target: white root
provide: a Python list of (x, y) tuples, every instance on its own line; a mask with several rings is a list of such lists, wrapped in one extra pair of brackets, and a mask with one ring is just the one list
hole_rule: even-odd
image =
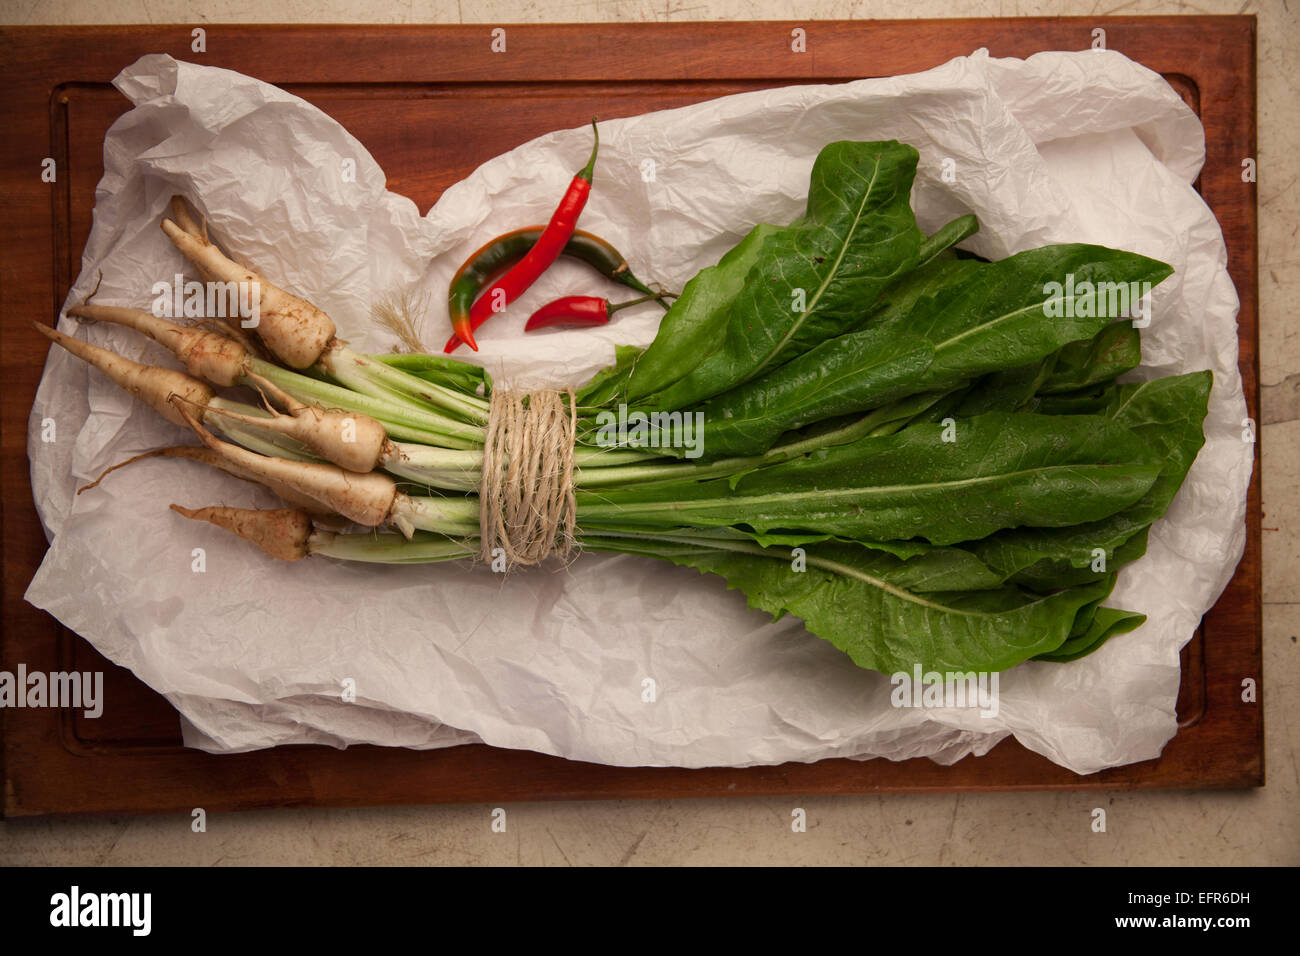
[(257, 273), (231, 260), (205, 237), (191, 233), (170, 219), (163, 219), (161, 228), (177, 248), (209, 281), (255, 283), (258, 290), (259, 304), (256, 332), (275, 356), (292, 368), (301, 369), (313, 365), (335, 335), (335, 325), (325, 313), (310, 303), (276, 286)]
[(254, 417), (214, 405), (206, 410), (207, 414), (216, 414), (257, 427), (269, 429), (303, 443), (328, 460), (348, 471), (362, 473), (373, 471), (392, 452), (385, 428), (374, 419), (361, 414), (328, 411), (294, 402), (288, 415), (273, 412), (270, 418)]
[(250, 357), (246, 349), (238, 343), (220, 334), (180, 325), (142, 310), (116, 306), (80, 305), (68, 309), (68, 314), (77, 318), (108, 322), (128, 327), (145, 335), (172, 351), (185, 365), (190, 374), (219, 386), (235, 386), (247, 374)]
[[(57, 342), (98, 367), (177, 424), (186, 424), (175, 416), (169, 397), (174, 392), (202, 407), (204, 415), (217, 414), (297, 439), (328, 460), (352, 472), (370, 472), (393, 452), (383, 425), (373, 418), (359, 413), (323, 410), (297, 401), (272, 383), (247, 371), (249, 355), (240, 345), (218, 334), (184, 327), (140, 310), (120, 307), (87, 305), (69, 308), (70, 316), (119, 324), (141, 332), (173, 351), (193, 374), (219, 385), (235, 385), (247, 380), (267, 393), (289, 413), (256, 418), (210, 404), (214, 394), (201, 382), (173, 371), (144, 366), (44, 327), (39, 327)], [(146, 395), (140, 393), (141, 383), (156, 380), (162, 383)]]
[[(174, 195), (171, 200), (172, 218), (186, 233), (204, 241), (208, 240), (206, 227), (200, 227), (191, 214), (188, 206), (181, 195)], [(204, 274), (205, 280), (211, 276)]]
[[(196, 238), (205, 242), (209, 241), (205, 222), (202, 228), (194, 220), (184, 199), (176, 194), (171, 202), (173, 220), (187, 233)], [(223, 316), (215, 320), (220, 322), (226, 334), (243, 346), (249, 353), (265, 357), (265, 350), (260, 348), (246, 330), (239, 326), (239, 316)], [(198, 268), (200, 276), (206, 281), (212, 281), (212, 275), (203, 268)]]
[(245, 509), (222, 506), (211, 506), (193, 510), (172, 503), (171, 509), (189, 519), (206, 521), (224, 529), (254, 544), (270, 556), (285, 561), (298, 561), (310, 555), (309, 541), (313, 532), (311, 517), (304, 511), (293, 509)]
[(168, 369), (142, 365), (110, 351), (64, 334), (56, 329), (33, 322), (33, 327), (74, 355), (99, 369), (123, 389), (175, 424), (186, 425), (187, 421), (170, 398), (175, 395), (192, 404), (204, 407), (213, 399), (213, 390), (206, 384), (184, 373)]
[(309, 406), (294, 397), (270, 380), (260, 375), (249, 371), (245, 377), (245, 383), (250, 385), (262, 393), (264, 400), (272, 401), (291, 415), (296, 415)]
[(260, 479), (205, 446), (170, 446), (138, 455), (105, 469), (96, 480), (78, 489), (78, 495), (97, 486), (111, 473), (143, 459), (161, 457), (184, 459), (214, 467), (243, 480), (261, 484), (277, 495), (286, 503), (294, 508), (308, 512), (315, 518), (326, 519), (337, 516), (324, 504), (274, 479)]
[(176, 409), (207, 447), (260, 481), (272, 479), (321, 502), (337, 513), (361, 525), (375, 528), (387, 521), (399, 496), (395, 481), (380, 472), (360, 473), (350, 472), (335, 465), (292, 461), (260, 455), (216, 438), (195, 419), (182, 400), (175, 402)]

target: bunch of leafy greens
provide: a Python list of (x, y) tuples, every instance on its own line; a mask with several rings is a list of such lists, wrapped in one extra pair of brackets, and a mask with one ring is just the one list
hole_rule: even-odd
[(577, 518), (585, 548), (649, 556), (721, 575), (758, 609), (795, 615), (862, 666), (882, 671), (999, 671), (1029, 659), (1070, 662), (1142, 623), (1143, 616), (1102, 606), (1122, 566), (1144, 554), (1149, 528), (1167, 509), (1201, 446), (1211, 378), (1208, 371), (1123, 385), (1115, 379), (1140, 364), (1138, 332), (1129, 321), (1116, 321), (1115, 295), (1152, 287), (1172, 273), (1168, 265), (1131, 253), (1082, 244), (1048, 246), (991, 263), (951, 248), (977, 228), (969, 215), (928, 237), (918, 229), (909, 202), (918, 153), (898, 142), (836, 142), (824, 148), (813, 167), (806, 214), (790, 226), (756, 225), (737, 246), (687, 284), (647, 349), (626, 348), (579, 393), (583, 449), (623, 449), (617, 466), (580, 469)]

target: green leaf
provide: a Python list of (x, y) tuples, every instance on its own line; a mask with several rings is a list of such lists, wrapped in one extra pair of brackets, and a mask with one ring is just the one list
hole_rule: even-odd
[[(1025, 559), (1033, 562), (1007, 576), (1005, 566), (990, 552), (986, 552), (1005, 581), (1044, 593), (1064, 587), (1076, 586), (1096, 581), (1143, 556), (1148, 546), (1149, 525), (1140, 527), (1125, 539), (1123, 530), (1118, 531), (1106, 542), (1111, 546), (1099, 545), (1088, 549), (1089, 540), (1084, 539), (1074, 542), (1074, 551), (1068, 558), (1046, 558), (1031, 552)], [(1104, 554), (1104, 569), (1094, 569), (1098, 550)], [(1085, 557), (1091, 558), (1088, 564), (1076, 564)], [(1062, 535), (1062, 541), (1068, 540), (1069, 535)]]
[(838, 142), (824, 147), (813, 166), (806, 215), (787, 228), (775, 230), (764, 239), (755, 262), (733, 302), (720, 339), (702, 362), (687, 362), (690, 372), (668, 387), (649, 395), (638, 386), (629, 392), (647, 407), (670, 410), (686, 408), (785, 363), (818, 343), (860, 325), (881, 293), (898, 277), (915, 267), (922, 239), (910, 206), (910, 191), (919, 155), (913, 148), (893, 141), (872, 143)]
[[(935, 360), (933, 346), (921, 337), (894, 334), (892, 329), (866, 331), (853, 336), (851, 361), (830, 362), (819, 347), (768, 375), (704, 404), (704, 457), (713, 458), (762, 453), (784, 433), (826, 418), (866, 411), (915, 392), (927, 391), (925, 373)], [(837, 358), (851, 358), (847, 348), (838, 350)]]
[(1039, 394), (1050, 395), (1073, 391), (1104, 383), (1140, 365), (1141, 356), (1139, 331), (1129, 321), (1110, 323), (1091, 339), (1073, 343), (1061, 349), (1055, 369), (1039, 390)]
[(780, 231), (779, 227), (760, 223), (753, 228), (740, 243), (723, 256), (716, 266), (707, 267), (689, 281), (662, 319), (655, 339), (628, 371), (625, 380), (617, 383), (617, 388), (597, 388), (595, 380), (577, 395), (581, 405), (633, 402), (676, 381), (698, 365), (721, 346), (732, 306), (770, 236)]
[[(915, 392), (954, 388), (963, 381), (992, 374), (959, 415), (1017, 406), (1030, 398), (1041, 381), (1053, 374), (1055, 363), (1043, 361), (1071, 343), (1091, 338), (1111, 323), (1111, 317), (1099, 314), (1097, 289), (1104, 284), (1158, 283), (1173, 271), (1165, 264), (1139, 255), (1077, 243), (1030, 250), (993, 263), (971, 260), (936, 261), (892, 288), (865, 328), (821, 343), (776, 370), (719, 395), (704, 405), (706, 457), (752, 454), (765, 450), (782, 432), (827, 417), (866, 410)], [(1020, 396), (1010, 406), (1006, 398)]]
[(979, 226), (977, 217), (968, 214), (951, 221), (934, 234), (926, 237), (923, 241), (918, 254), (918, 264), (922, 266), (941, 256), (953, 246), (978, 232)]
[(760, 469), (741, 478), (733, 490), (726, 480), (664, 482), (652, 487), (578, 493), (578, 520), (585, 529), (606, 521), (639, 526), (695, 526), (744, 525), (761, 532), (796, 529), (867, 540), (904, 540), (917, 537), (942, 545), (982, 538), (1000, 529), (1023, 525), (1059, 527), (1101, 519), (1134, 503), (1146, 493), (1161, 471), (1144, 444), (1125, 428), (1101, 417), (992, 413), (955, 424), (952, 441), (944, 441), (949, 425), (915, 424), (895, 434), (832, 446), (792, 461)]
[(615, 345), (615, 363), (599, 371), (576, 395), (576, 402), (581, 406), (599, 405), (611, 400), (623, 391), (638, 359), (644, 354), (644, 350), (638, 347), (626, 345)]
[(1106, 385), (1087, 387), (1072, 391), (1049, 395), (1036, 394), (1026, 405), (1025, 410), (1043, 414), (1063, 414), (1067, 415), (1086, 414), (1104, 414), (1108, 401), (1108, 389), (1116, 383), (1111, 382)]
[(858, 666), (886, 673), (911, 672), (918, 663), (926, 671), (990, 672), (1004, 670), (1034, 656), (1051, 652), (1066, 642), (1079, 609), (1105, 596), (1111, 581), (1046, 596), (1031, 596), (1012, 588), (989, 591), (921, 591), (937, 574), (933, 554), (905, 561), (881, 551), (833, 543), (806, 548), (806, 570), (796, 571), (789, 550), (739, 544), (716, 547), (688, 539), (672, 540), (656, 536), (641, 539), (597, 538), (583, 542), (589, 548), (650, 556), (724, 577), (729, 587), (743, 590), (751, 608), (763, 610), (778, 618), (787, 612), (802, 619), (810, 631), (846, 652)]
[(388, 366), (401, 369), (426, 381), (455, 389), (470, 395), (480, 394), (479, 389), (483, 389), (483, 395), (491, 392), (491, 378), (486, 369), (445, 356), (414, 353), (386, 353), (367, 355), (370, 359)]
[(992, 411), (1017, 411), (1025, 408), (1043, 383), (1051, 374), (1058, 356), (1054, 353), (1036, 362), (988, 374), (979, 379), (954, 411), (956, 417), (970, 417)]
[(1037, 655), (1035, 660), (1063, 663), (1077, 660), (1092, 653), (1113, 636), (1133, 631), (1147, 620), (1146, 615), (1112, 608), (1100, 607), (1090, 621), (1088, 628), (1080, 635), (1071, 637), (1056, 650)]
[(917, 231), (908, 196), (918, 157), (899, 143), (834, 143), (821, 152), (814, 166), (806, 215), (789, 227), (758, 225), (716, 265), (688, 283), (647, 350), (626, 349), (579, 394), (588, 412), (626, 401), (636, 412), (705, 413), (704, 462), (664, 462), (684, 454), (667, 435), (649, 436), (660, 460), (598, 469), (578, 493), (578, 519), (585, 547), (660, 558), (724, 576), (772, 615), (795, 614), (863, 666), (883, 670), (998, 670), (1027, 659), (1072, 661), (1142, 623), (1142, 615), (1103, 606), (1121, 566), (1145, 553), (1151, 523), (1165, 513), (1200, 448), (1211, 379), (1208, 372), (1121, 386), (1114, 380), (1140, 362), (1139, 336), (1119, 306), (1171, 274), (1168, 265), (1130, 253), (1080, 243), (1029, 250), (993, 264), (952, 246), (977, 226), (966, 216), (926, 238)]
[(1106, 554), (1106, 574), (1145, 553), (1146, 539), (1137, 535), (1165, 514), (1204, 442), (1203, 429), (1213, 373), (1204, 371), (1111, 387), (1107, 394), (1105, 417), (1130, 432), (1161, 462), (1159, 476), (1144, 496), (1127, 509), (1098, 521), (1079, 520), (1073, 528), (1019, 528), (1001, 532), (965, 546), (1006, 578), (1038, 588), (1078, 583), (1081, 578), (1096, 577), (1102, 572), (1090, 572), (1097, 548)]
[[(885, 542), (853, 540), (807, 533), (763, 533), (732, 528), (674, 528), (662, 533), (678, 543), (684, 540), (724, 549), (739, 544), (757, 543), (768, 557), (812, 545), (837, 547), (845, 546), (851, 551), (862, 550), (882, 552), (900, 560), (896, 582), (918, 592), (996, 589), (1006, 584), (1002, 578), (968, 552), (957, 548), (938, 548), (919, 541)], [(647, 532), (634, 526), (618, 528), (603, 524), (598, 536), (619, 535), (636, 539), (646, 539)]]

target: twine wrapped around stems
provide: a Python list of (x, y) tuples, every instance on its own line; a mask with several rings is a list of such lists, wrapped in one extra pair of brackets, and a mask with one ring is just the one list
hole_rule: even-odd
[(571, 389), (564, 393), (552, 390), (521, 392), (493, 391), (490, 402), (480, 486), (480, 558), (489, 563), (498, 547), (504, 551), (508, 566), (538, 564), (549, 556), (570, 557), (575, 543), (574, 447), (576, 438), (576, 397)]

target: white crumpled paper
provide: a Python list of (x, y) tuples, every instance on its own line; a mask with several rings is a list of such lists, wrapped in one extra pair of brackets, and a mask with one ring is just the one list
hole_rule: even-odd
[[(1215, 379), (1205, 445), (1168, 517), (1154, 527), (1147, 556), (1123, 571), (1110, 604), (1147, 613), (1149, 622), (1075, 664), (1028, 663), (1001, 675), (999, 711), (893, 709), (887, 677), (862, 670), (791, 618), (773, 624), (717, 579), (646, 559), (590, 554), (565, 567), (502, 576), (459, 566), (382, 567), (319, 560), (280, 564), (220, 530), (180, 518), (166, 504), (271, 506), (268, 491), (186, 462), (146, 460), (74, 499), (73, 487), (133, 454), (188, 438), (61, 350), (52, 347), (32, 418), (56, 420), (57, 442), (29, 441), (35, 500), (53, 543), (26, 596), (169, 698), (181, 711), (187, 744), (220, 753), (302, 742), (440, 747), (474, 740), (614, 765), (745, 766), (841, 756), (930, 757), (945, 762), (984, 752), (1008, 735), (1078, 773), (1155, 757), (1174, 732), (1180, 649), (1227, 582), (1243, 549), (1245, 493), (1253, 459), (1241, 435), (1245, 406), (1237, 370), (1236, 305), (1218, 224), (1191, 186), (1204, 158), (1199, 121), (1160, 77), (1114, 52), (1044, 53), (1024, 61), (990, 59), (983, 50), (919, 75), (744, 93), (680, 109), (603, 122), (595, 189), (581, 223), (629, 253), (636, 273), (678, 289), (761, 221), (787, 223), (802, 214), (812, 161), (829, 141), (899, 138), (921, 151), (913, 207), (927, 232), (970, 210), (984, 226), (967, 247), (993, 259), (1051, 242), (1096, 241), (1166, 260), (1178, 271), (1157, 289), (1139, 377), (1213, 368)], [(328, 311), (354, 346), (383, 352), (393, 341), (368, 320), (369, 305), (391, 292), (427, 292), (433, 305), (421, 333), (434, 351), (449, 333), (442, 301), (453, 269), (481, 242), (508, 229), (544, 220), (591, 147), (589, 127), (551, 133), (492, 160), (446, 192), (425, 218), (410, 200), (386, 191), (384, 174), (359, 142), (328, 116), (294, 96), (249, 77), (156, 55), (143, 57), (114, 82), (136, 105), (108, 133), (91, 237), (69, 303), (82, 300), (104, 274), (95, 302), (149, 308), (153, 283), (183, 269), (158, 226), (173, 192), (194, 201), (230, 251)], [(500, 382), (576, 384), (612, 359), (614, 343), (648, 344), (660, 310), (629, 310), (604, 329), (522, 336), (520, 322), (538, 304), (577, 290), (615, 294), (577, 266), (561, 262), (507, 316), (482, 329), (480, 356)], [(77, 333), (132, 357), (165, 355), (130, 332), (100, 325)], [(206, 571), (193, 571), (193, 548), (206, 549)], [(356, 703), (339, 700), (345, 680), (354, 681)], [(355, 161), (355, 182), (341, 175), (345, 160)]]

